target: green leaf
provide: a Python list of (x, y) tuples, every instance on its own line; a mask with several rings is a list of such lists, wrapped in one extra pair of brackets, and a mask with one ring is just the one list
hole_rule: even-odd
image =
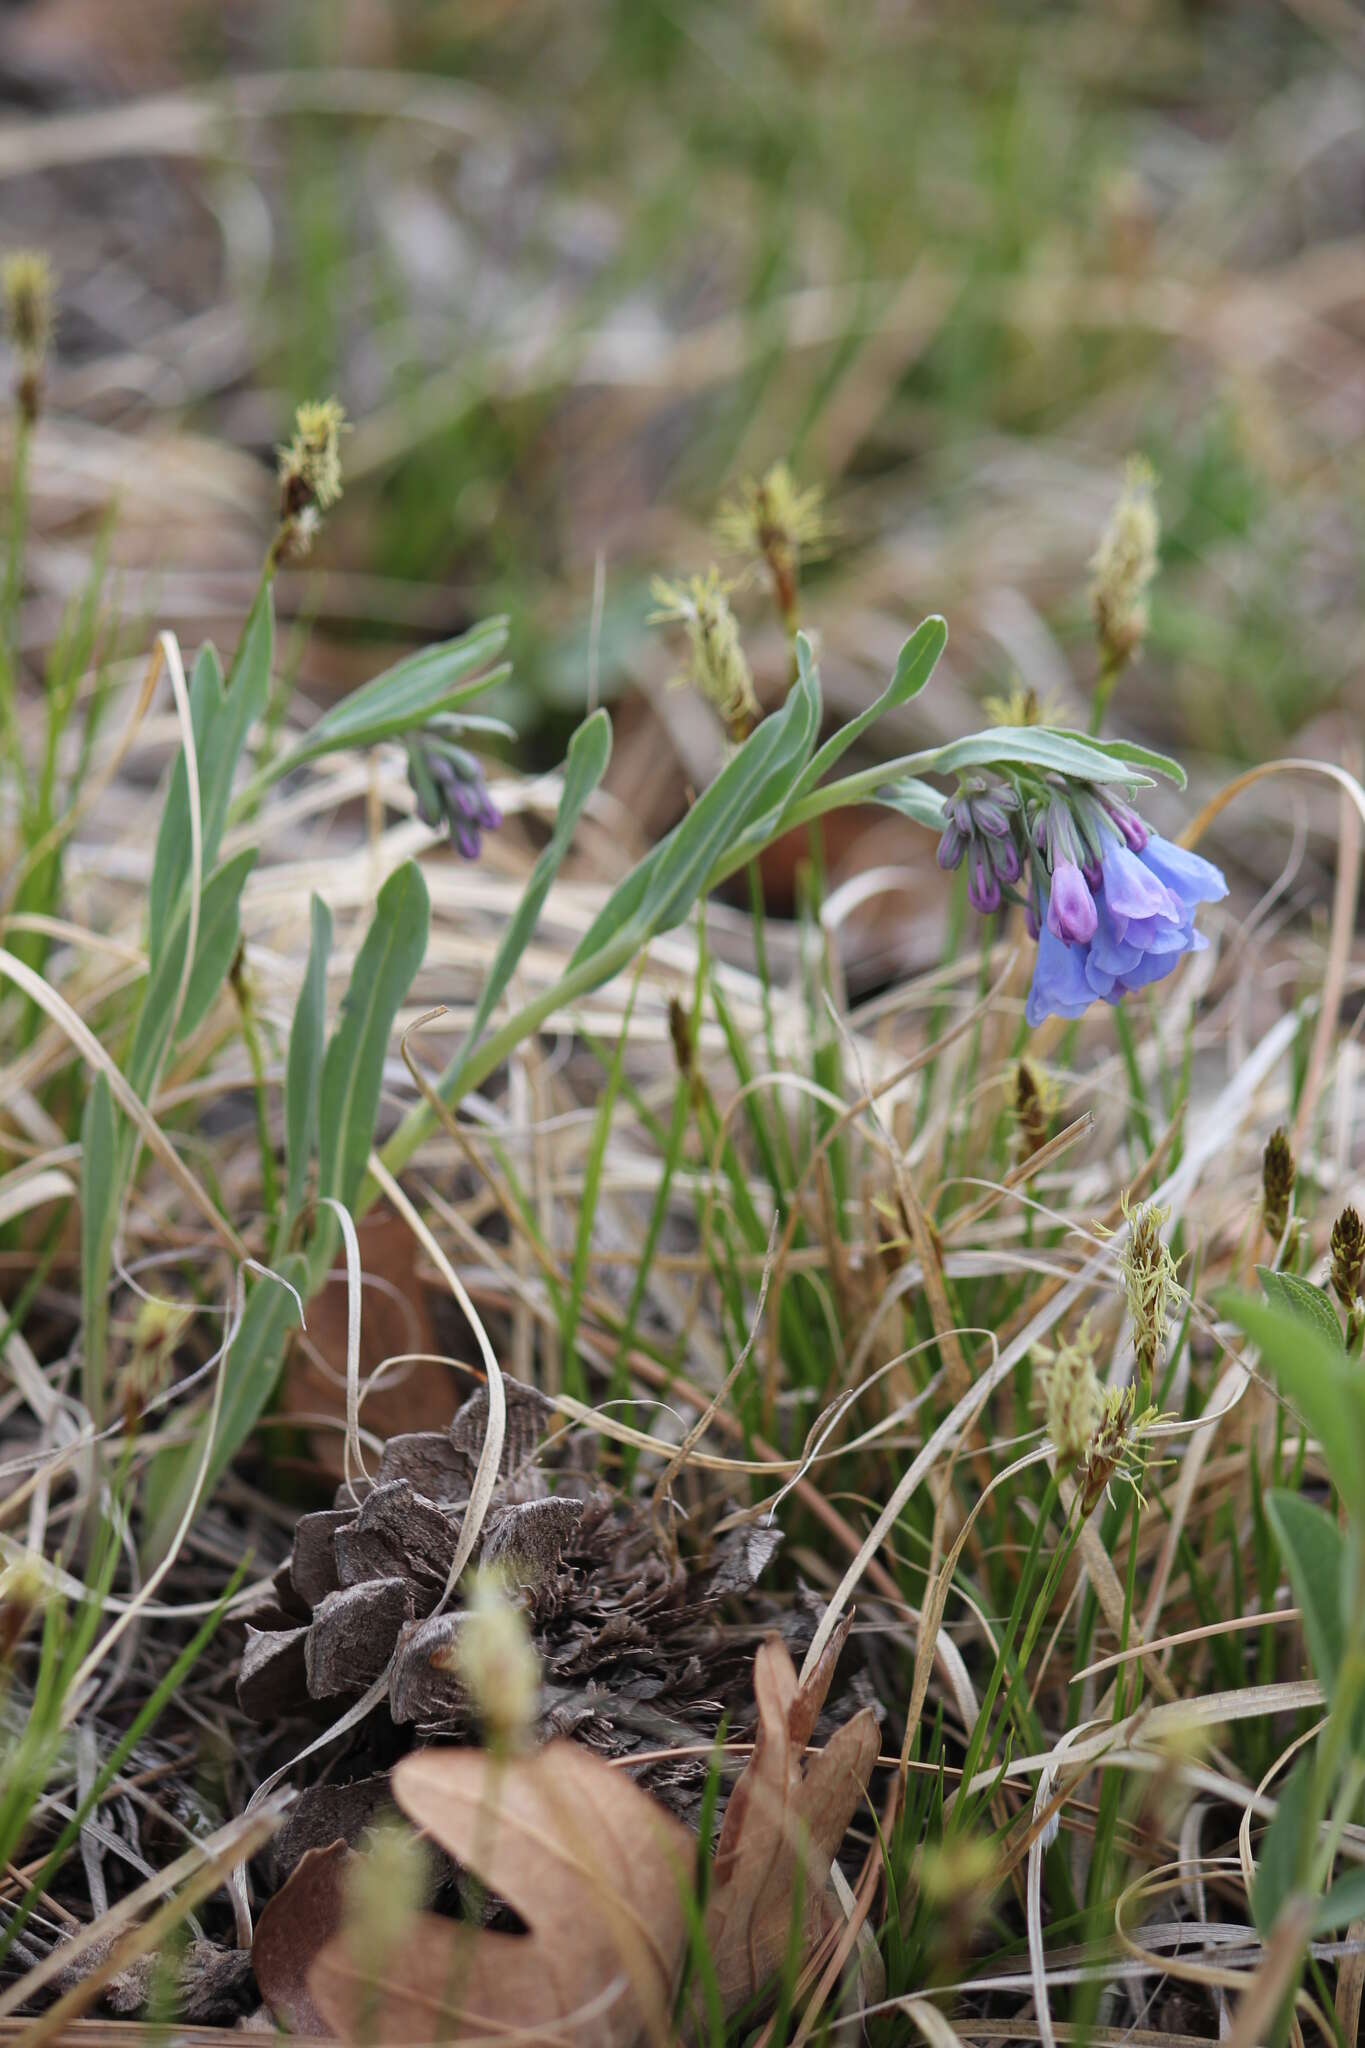
[(386, 671), (339, 702), (318, 720), (306, 737), (271, 766), (271, 781), (330, 752), (368, 747), (417, 728), (490, 688), (510, 671), (506, 668), (479, 674), (507, 643), (508, 621), (496, 616), (455, 639), (426, 649)]
[(81, 1261), (83, 1328), (83, 1398), (97, 1425), (103, 1420), (109, 1286), (113, 1242), (119, 1214), (118, 1133), (112, 1095), (106, 1075), (101, 1071), (94, 1078), (83, 1112), (81, 1138)]
[(1365, 1915), (1365, 1870), (1359, 1867), (1352, 1870), (1328, 1890), (1318, 1903), (1312, 1925), (1313, 1937), (1321, 1937), (1335, 1933)]
[[(172, 908), (183, 892), (190, 869), (192, 843), (190, 829), (187, 767), (182, 749), (173, 770), (159, 826), (149, 894), (149, 953), (154, 967), (165, 938)], [(207, 642), (197, 657), (192, 674), (189, 694), (196, 759), (202, 779), (208, 740), (223, 706), (223, 677), (215, 649)]]
[(947, 642), (947, 627), (942, 617), (932, 616), (924, 620), (902, 647), (891, 682), (873, 704), (846, 724), (819, 749), (802, 776), (793, 795), (796, 801), (816, 786), (843, 755), (883, 714), (912, 700), (927, 685)]
[(1331, 1299), (1323, 1289), (1291, 1273), (1284, 1273), (1259, 1265), (1256, 1270), (1268, 1298), (1300, 1315), (1340, 1351), (1345, 1352), (1344, 1335)]
[[(269, 586), (263, 586), (250, 611), (225, 686), (215, 652), (206, 645), (196, 662), (189, 694), (199, 783), (203, 873), (208, 874), (215, 865), (227, 817), (233, 782), (250, 727), (263, 714), (268, 697), (273, 645), (273, 609)], [(149, 949), (153, 965), (171, 933), (174, 912), (187, 893), (191, 847), (187, 769), (183, 749), (174, 768), (159, 831), (149, 901)]]
[(1300, 1311), (1239, 1293), (1225, 1297), (1222, 1310), (1246, 1334), (1319, 1441), (1330, 1474), (1350, 1515), (1358, 1522), (1365, 1521), (1365, 1389), (1360, 1372), (1326, 1336), (1310, 1325)]
[(941, 832), (944, 824), (944, 793), (920, 778), (905, 776), (876, 792), (874, 802), (894, 810), (918, 824), (936, 832)]
[(417, 864), (409, 860), (394, 872), (380, 890), (371, 927), (360, 950), (324, 1060), (320, 1091), (319, 1193), (350, 1207), (362, 1181), (373, 1140), (384, 1064), (395, 1017), (425, 954), (429, 922), (429, 896)]
[(258, 858), (258, 848), (248, 846), (225, 862), (210, 876), (201, 900), (195, 955), (175, 1036), (177, 1043), (188, 1037), (207, 1016), (232, 965), (240, 939), (240, 898), (246, 881)]
[(972, 767), (1014, 765), (1032, 767), (1097, 783), (1150, 784), (1151, 778), (1126, 757), (1133, 749), (1117, 754), (1105, 744), (1074, 733), (1042, 727), (993, 727), (942, 747), (919, 759), (916, 764), (934, 772), (949, 773)]
[(571, 738), (564, 765), (560, 803), (552, 836), (539, 856), (516, 909), (505, 930), (494, 957), (465, 1042), (471, 1048), (482, 1035), (536, 927), (545, 899), (570, 845), (583, 809), (600, 783), (610, 759), (612, 739), (610, 719), (600, 708), (581, 724)]
[(162, 948), (153, 961), (126, 1067), (128, 1081), (145, 1102), (150, 1097), (173, 1037), (182, 1038), (206, 1015), (231, 964), (240, 932), (240, 894), (257, 856), (256, 848), (245, 848), (210, 875), (201, 896), (196, 948), (181, 1014), (177, 1019), (175, 1008), (189, 935), (188, 900), (181, 898)]
[(1127, 764), (1170, 781), (1176, 788), (1184, 790), (1187, 783), (1186, 773), (1178, 760), (1131, 741), (1100, 739), (1071, 730), (1068, 736), (1100, 749), (1117, 762)]
[(1278, 1794), (1276, 1812), (1260, 1844), (1251, 1899), (1253, 1919), (1262, 1936), (1267, 1937), (1286, 1901), (1297, 1890), (1311, 1834), (1311, 1796), (1314, 1760), (1311, 1751), (1300, 1755)]
[(1291, 1492), (1275, 1488), (1266, 1497), (1266, 1511), (1286, 1564), (1296, 1602), (1302, 1613), (1305, 1637), (1313, 1670), (1330, 1702), (1346, 1648), (1342, 1598), (1347, 1569), (1346, 1541), (1334, 1520), (1322, 1509)]
[(285, 1081), (285, 1140), (287, 1175), (286, 1219), (292, 1222), (302, 1205), (308, 1167), (318, 1136), (320, 1088), (324, 1049), (326, 1001), (326, 972), (332, 937), (332, 919), (327, 904), (315, 893), (311, 900), (309, 953), (291, 1027)]
[[(297, 1294), (301, 1294), (307, 1279), (307, 1261), (297, 1252), (275, 1262), (272, 1277), (259, 1277), (249, 1291), (238, 1332), (219, 1370), (225, 1374), (224, 1391), (205, 1479), (203, 1499), (208, 1500), (228, 1463), (244, 1443), (273, 1394), (283, 1359), (287, 1334), (299, 1321)], [(143, 1561), (151, 1567), (166, 1555), (190, 1497), (202, 1452), (202, 1436), (196, 1435), (189, 1443), (160, 1452), (148, 1472), (144, 1498), (147, 1532)], [(199, 1431), (209, 1428), (209, 1412), (200, 1419)]]
[(782, 816), (813, 746), (820, 710), (818, 674), (809, 661), (809, 644), (798, 635), (799, 676), (782, 709), (763, 721), (740, 747), (681, 822), (619, 883), (574, 952), (567, 971), (570, 977), (601, 957), (603, 979), (648, 939), (681, 923), (722, 862), (729, 868), (741, 862), (749, 848), (764, 843)]

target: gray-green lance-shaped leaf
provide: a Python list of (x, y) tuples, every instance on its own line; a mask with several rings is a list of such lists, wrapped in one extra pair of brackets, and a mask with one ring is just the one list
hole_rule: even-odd
[[(273, 605), (268, 585), (259, 592), (248, 617), (225, 685), (213, 649), (205, 648), (196, 662), (190, 690), (191, 722), (194, 731), (201, 814), (202, 868), (206, 876), (215, 865), (227, 817), (234, 779), (251, 725), (263, 714), (268, 699), (273, 646)], [(149, 945), (153, 965), (169, 936), (175, 910), (184, 897), (190, 871), (191, 847), (187, 769), (183, 749), (173, 771), (158, 836), (149, 903)]]
[(945, 774), (973, 767), (1018, 765), (1058, 773), (1093, 782), (1146, 785), (1155, 773), (1165, 774), (1178, 783), (1185, 779), (1177, 764), (1146, 750), (1124, 744), (1114, 747), (1075, 733), (1042, 727), (1005, 727), (988, 729), (915, 758), (916, 767)]
[(930, 679), (947, 643), (946, 621), (935, 615), (924, 620), (901, 648), (891, 682), (872, 704), (854, 717), (820, 747), (803, 774), (793, 795), (796, 801), (813, 789), (857, 740), (886, 713), (909, 702), (921, 692)]
[(94, 1078), (83, 1110), (81, 1138), (81, 1239), (83, 1398), (97, 1426), (103, 1416), (109, 1292), (113, 1242), (118, 1220), (120, 1194), (117, 1123), (112, 1094), (105, 1074), (99, 1071)]
[(319, 1193), (350, 1207), (361, 1183), (374, 1136), (384, 1066), (394, 1020), (425, 954), (429, 921), (429, 896), (417, 864), (408, 860), (389, 877), (379, 892), (374, 918), (359, 953), (323, 1063), (319, 1108)]
[(880, 805), (892, 809), (916, 823), (935, 832), (941, 832), (944, 825), (944, 792), (919, 778), (905, 776), (877, 791), (874, 800)]
[(332, 918), (327, 904), (315, 893), (310, 902), (310, 948), (291, 1026), (285, 1080), (286, 1214), (291, 1221), (302, 1207), (308, 1167), (317, 1141), (326, 1016), (326, 973), (332, 938)]
[(505, 667), (491, 672), (487, 667), (506, 645), (508, 621), (496, 616), (457, 638), (426, 649), (377, 676), (325, 712), (302, 740), (284, 753), (271, 769), (272, 780), (328, 753), (372, 746), (422, 726), (436, 715), (453, 710), (493, 686), (509, 672)]
[(202, 893), (194, 959), (179, 1016), (175, 1011), (189, 935), (189, 898), (182, 897), (173, 915), (170, 931), (153, 962), (126, 1067), (128, 1081), (144, 1101), (150, 1097), (173, 1039), (182, 1039), (206, 1016), (231, 965), (240, 936), (240, 897), (247, 877), (256, 862), (257, 849), (245, 847), (210, 875)]

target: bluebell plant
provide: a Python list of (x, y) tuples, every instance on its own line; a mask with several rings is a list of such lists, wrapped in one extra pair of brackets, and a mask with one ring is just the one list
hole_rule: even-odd
[(1124, 996), (1168, 976), (1184, 955), (1206, 949), (1207, 941), (1194, 925), (1196, 908), (1227, 896), (1226, 879), (1212, 863), (1160, 837), (1113, 788), (1055, 775), (1042, 780), (1018, 774), (1010, 781), (967, 778), (944, 803), (938, 860), (945, 870), (967, 865), (969, 901), (985, 915), (1011, 901), (1021, 904), (1039, 951), (1027, 1005), (1028, 1022), (1035, 1026), (1049, 1015), (1078, 1018), (1098, 999), (1115, 1004)]

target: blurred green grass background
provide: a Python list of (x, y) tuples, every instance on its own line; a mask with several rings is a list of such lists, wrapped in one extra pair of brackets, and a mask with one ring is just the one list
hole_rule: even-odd
[[(231, 531), (214, 542), (204, 478), (178, 471), (179, 521), (154, 523), (163, 603), (180, 553), (199, 584), (180, 594), (183, 632), (228, 603), (216, 569), (244, 567), (269, 523), (269, 456), (298, 398), (335, 390), (352, 414), (347, 499), (291, 599), (323, 628), (309, 672), (326, 688), (326, 649), (449, 629), (489, 609), (511, 613), (517, 678), (511, 704), (532, 760), (549, 760), (590, 692), (642, 701), (645, 725), (674, 727), (670, 652), (646, 626), (648, 575), (706, 567), (717, 498), (780, 455), (827, 491), (835, 536), (806, 593), (835, 703), (863, 701), (910, 620), (938, 608), (954, 631), (941, 724), (1016, 678), (1082, 708), (1094, 672), (1085, 566), (1131, 450), (1159, 472), (1164, 557), (1145, 664), (1120, 695), (1119, 720), (1214, 763), (1262, 758), (1294, 742), (1337, 752), (1360, 719), (1361, 420), (1365, 407), (1365, 27), (1347, 0), (871, 5), (624, 0), (199, 5), (155, 0), (137, 18), (81, 0), (7, 14), (0, 63), (18, 131), (62, 122), (75, 137), (121, 106), (134, 124), (113, 152), (68, 143), (3, 184), (6, 241), (46, 233), (68, 284), (56, 407), (146, 466), (173, 436), (240, 449)], [(770, 696), (782, 687), (783, 650), (755, 602), (755, 665)], [(171, 141), (188, 106), (203, 118), (188, 146)], [(157, 374), (97, 374), (134, 356)]]

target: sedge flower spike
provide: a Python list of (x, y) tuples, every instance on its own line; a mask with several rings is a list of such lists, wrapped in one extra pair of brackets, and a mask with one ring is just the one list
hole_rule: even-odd
[(1123, 1212), (1129, 1228), (1117, 1255), (1137, 1354), (1153, 1370), (1164, 1354), (1174, 1313), (1187, 1296), (1179, 1281), (1177, 1265), (1161, 1233), (1170, 1213), (1151, 1203), (1130, 1211), (1126, 1195), (1123, 1199)]
[(1138, 651), (1148, 628), (1147, 595), (1157, 570), (1160, 529), (1155, 500), (1155, 474), (1140, 456), (1129, 461), (1123, 489), (1091, 563), (1093, 579), (1091, 597), (1097, 636), (1106, 662), (1115, 668), (1123, 665)]
[(658, 608), (650, 615), (649, 624), (680, 623), (686, 628), (690, 657), (688, 678), (717, 710), (733, 740), (742, 740), (758, 722), (761, 714), (749, 665), (740, 637), (739, 626), (729, 602), (729, 586), (714, 566), (703, 576), (695, 575), (680, 584), (655, 577), (650, 590)]
[(1087, 1317), (1074, 1338), (1059, 1344), (1045, 1382), (1046, 1428), (1062, 1468), (1071, 1468), (1087, 1455), (1092, 1440), (1099, 1427), (1104, 1407), (1104, 1393), (1093, 1363), (1098, 1341)]

